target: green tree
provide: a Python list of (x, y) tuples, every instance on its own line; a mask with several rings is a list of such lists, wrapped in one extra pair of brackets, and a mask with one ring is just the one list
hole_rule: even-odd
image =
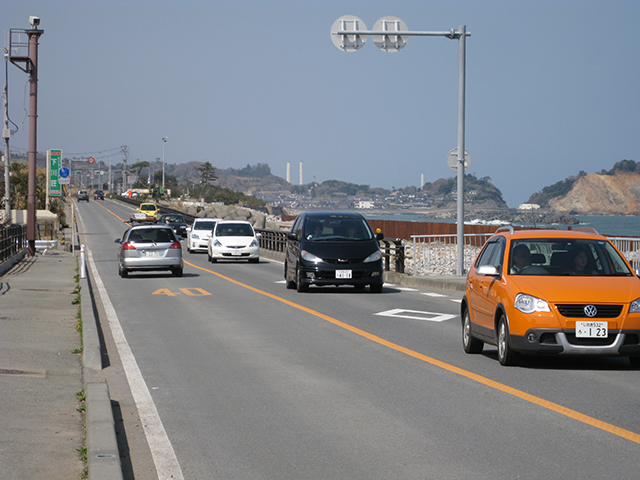
[(211, 183), (218, 179), (218, 177), (215, 172), (216, 172), (216, 168), (212, 166), (211, 162), (206, 162), (197, 168), (200, 173), (201, 183), (205, 186), (205, 190), (207, 190)]

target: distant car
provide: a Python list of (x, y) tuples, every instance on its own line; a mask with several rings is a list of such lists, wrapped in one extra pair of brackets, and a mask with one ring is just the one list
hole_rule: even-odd
[(101, 190), (95, 190), (94, 195), (94, 200), (103, 200), (104, 202), (104, 192)]
[(250, 222), (246, 221), (232, 220), (224, 220), (217, 222), (211, 236), (208, 241), (208, 258), (210, 262), (215, 262), (218, 260), (247, 260), (252, 263), (259, 263), (260, 249), (258, 239), (258, 234), (256, 234)]
[(497, 345), (498, 361), (503, 365), (517, 365), (522, 355), (615, 355), (628, 356), (633, 367), (640, 367), (640, 281), (627, 261), (607, 238), (590, 229), (559, 230), (543, 229), (514, 231), (512, 227), (501, 227), (485, 244), (468, 273), (465, 294), (461, 303), (462, 341), (464, 351), (470, 354), (482, 352), (484, 344)]
[(141, 213), (145, 213), (147, 216), (152, 218), (155, 220), (157, 220), (159, 214), (159, 210), (157, 205), (153, 203), (141, 203), (137, 209), (137, 212)]
[(130, 272), (141, 271), (170, 270), (174, 276), (182, 276), (183, 270), (182, 245), (170, 227), (165, 225), (136, 225), (129, 228), (120, 239), (114, 241), (120, 245), (117, 253), (118, 272), (121, 277), (126, 278)]
[(182, 237), (187, 237), (187, 225), (184, 218), (182, 214), (164, 214), (159, 217), (158, 222), (160, 224), (164, 224), (169, 225), (173, 229), (176, 234)]
[(78, 190), (77, 195), (77, 200), (78, 202), (83, 200), (89, 202), (89, 193), (85, 190)]
[(211, 235), (211, 233), (219, 219), (203, 218), (196, 218), (191, 226), (187, 227), (187, 250), (189, 253), (196, 252), (207, 252), (208, 248), (208, 241)]
[(380, 293), (384, 286), (382, 256), (378, 243), (383, 237), (382, 233), (374, 234), (367, 220), (360, 213), (344, 212), (307, 212), (299, 215), (294, 222), (287, 239), (284, 273), (287, 288), (296, 288), (298, 292), (306, 291), (312, 285), (320, 286), (329, 285), (351, 285), (358, 289), (362, 289), (368, 285), (372, 293)]

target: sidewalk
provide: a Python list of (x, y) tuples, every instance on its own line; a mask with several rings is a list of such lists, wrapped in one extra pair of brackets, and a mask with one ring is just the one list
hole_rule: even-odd
[(0, 277), (0, 476), (7, 480), (38, 479), (80, 479), (85, 466), (79, 453), (84, 445), (84, 415), (77, 410), (81, 405), (75, 394), (83, 389), (82, 357), (76, 352), (82, 347), (77, 325), (78, 305), (72, 303), (76, 298), (76, 257), (71, 253), (60, 250), (49, 250), (45, 256), (38, 252), (34, 257), (26, 256)]

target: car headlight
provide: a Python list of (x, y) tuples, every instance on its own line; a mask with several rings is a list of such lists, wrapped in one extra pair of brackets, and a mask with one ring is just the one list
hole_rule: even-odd
[(374, 262), (382, 259), (382, 255), (379, 249), (377, 251), (373, 253), (364, 259), (364, 263)]
[(222, 245), (220, 241), (216, 239), (215, 241), (214, 239), (213, 246), (217, 248), (222, 247)]
[(199, 236), (197, 234), (193, 233), (192, 232), (191, 238), (193, 239), (197, 239), (195, 240), (199, 239)]
[(631, 302), (629, 310), (629, 313), (636, 313), (640, 312), (640, 298), (637, 299)]
[(530, 295), (521, 293), (516, 295), (514, 304), (515, 308), (523, 313), (546, 312), (550, 312), (550, 308), (548, 303), (546, 301)]
[(324, 260), (316, 256), (305, 250), (301, 250), (300, 254), (301, 254), (302, 259), (308, 262), (315, 263), (320, 263)]
[(250, 245), (250, 247), (259, 247), (259, 243), (258, 243), (257, 239), (253, 239)]

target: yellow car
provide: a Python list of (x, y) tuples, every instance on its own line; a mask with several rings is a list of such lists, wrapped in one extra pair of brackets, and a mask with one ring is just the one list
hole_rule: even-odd
[(160, 212), (156, 204), (150, 203), (143, 203), (138, 206), (137, 212), (146, 214), (148, 218), (149, 217), (157, 221), (158, 216)]
[(488, 240), (469, 271), (461, 309), (463, 346), (466, 353), (481, 353), (484, 344), (497, 345), (499, 362), (503, 365), (517, 365), (520, 355), (611, 355), (628, 356), (633, 367), (640, 367), (640, 280), (628, 262), (607, 238), (587, 229), (565, 230), (515, 230), (510, 227), (502, 227)]

